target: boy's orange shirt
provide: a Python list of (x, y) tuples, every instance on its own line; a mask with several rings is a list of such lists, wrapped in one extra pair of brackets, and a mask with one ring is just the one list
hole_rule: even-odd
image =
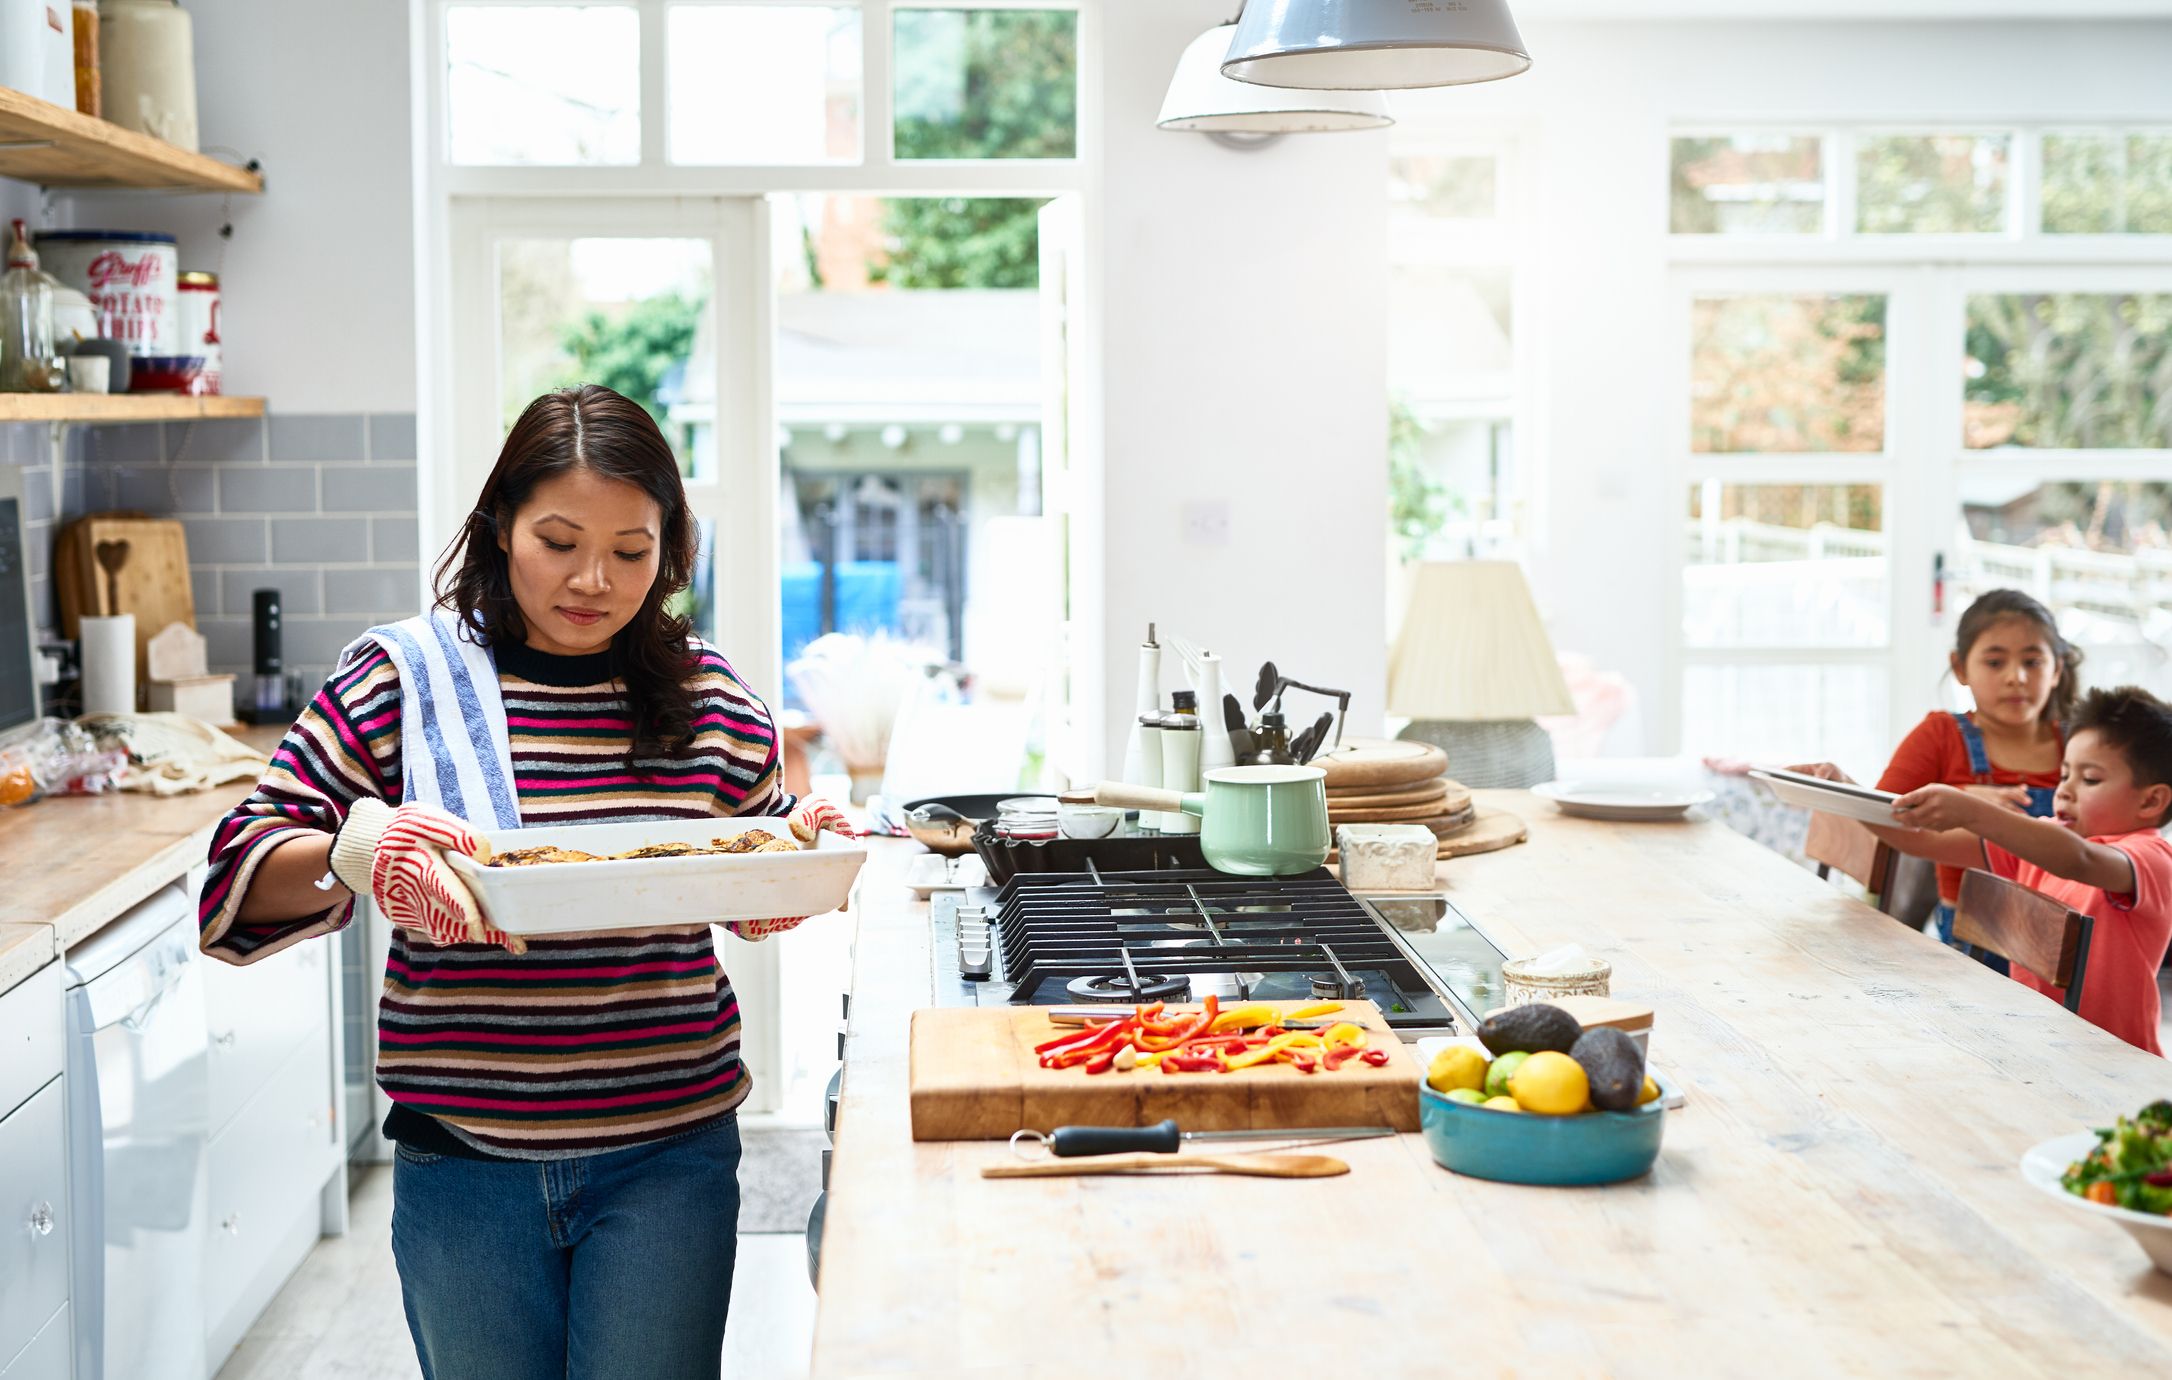
[[(1978, 784), (1960, 728), (1950, 712), (1935, 710), (1918, 723), (1898, 745), (1876, 787), (1902, 794), (1934, 783), (1961, 787)], [(2022, 772), (2003, 769), (1993, 763), (1989, 781), (1980, 784), (2057, 788), (2060, 774), (2056, 768), (2046, 772)], [(1940, 865), (1937, 869), (1939, 897), (1949, 905), (1956, 900), (1963, 869)]]
[[(2079, 1014), (2092, 1023), (2153, 1054), (2163, 1055), (2159, 1040), (2160, 1002), (2157, 974), (2172, 941), (2172, 842), (2152, 828), (2123, 835), (2099, 837), (2090, 840), (2125, 852), (2134, 868), (2134, 893), (2120, 897), (2084, 883), (2056, 876), (1986, 840), (1984, 847), (1993, 872), (2028, 886), (2094, 919)], [(2013, 978), (2061, 1002), (2066, 993), (2014, 963)]]

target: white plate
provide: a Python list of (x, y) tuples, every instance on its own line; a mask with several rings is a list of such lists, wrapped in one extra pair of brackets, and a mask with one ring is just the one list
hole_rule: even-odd
[[(693, 925), (748, 919), (821, 915), (845, 906), (867, 851), (861, 844), (824, 831), (815, 850), (735, 855), (718, 854), (491, 868), (461, 854), (447, 860), (472, 890), (491, 924), (512, 935)], [(717, 817), (709, 818), (481, 831), (493, 847), (500, 850), (553, 845), (601, 855), (622, 852), (650, 844), (679, 842), (702, 845), (752, 829), (791, 839), (788, 821), (771, 817)]]
[(2099, 1142), (2095, 1132), (2083, 1131), (2050, 1139), (2027, 1150), (2019, 1163), (2022, 1174), (2029, 1183), (2053, 1195), (2071, 1207), (2107, 1218), (2128, 1231), (2159, 1270), (2172, 1275), (2172, 1217), (2163, 1217), (2116, 1206), (2094, 1203), (2066, 1191), (2060, 1181), (2067, 1168), (2094, 1149)]
[(954, 859), (934, 854), (915, 856), (909, 865), (906, 880), (907, 887), (918, 899), (927, 900), (937, 891), (985, 886), (989, 880), (985, 866), (977, 856), (969, 854)]
[(1835, 814), (1862, 822), (1890, 827), (1902, 827), (1893, 815), (1892, 803), (1900, 797), (1894, 793), (1849, 783), (1841, 783), (1778, 768), (1752, 770), (1748, 775), (1767, 783), (1782, 803), (1800, 808)]
[(1625, 821), (1660, 821), (1680, 818), (1687, 810), (1712, 801), (1713, 792), (1693, 788), (1553, 781), (1531, 787), (1533, 793), (1552, 802), (1565, 814), (1602, 820)]

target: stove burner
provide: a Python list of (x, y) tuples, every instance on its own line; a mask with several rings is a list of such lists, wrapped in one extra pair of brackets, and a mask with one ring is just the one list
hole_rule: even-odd
[(1365, 997), (1366, 986), (1362, 978), (1352, 975), (1346, 980), (1334, 973), (1317, 973), (1309, 976), (1314, 998), (1329, 1000), (1355, 1000)]
[(1146, 1001), (1180, 999), (1190, 996), (1190, 980), (1183, 976), (1139, 974), (1136, 987), (1128, 976), (1121, 974), (1102, 974), (1074, 979), (1065, 988), (1071, 998), (1081, 1001), (1131, 1004)]

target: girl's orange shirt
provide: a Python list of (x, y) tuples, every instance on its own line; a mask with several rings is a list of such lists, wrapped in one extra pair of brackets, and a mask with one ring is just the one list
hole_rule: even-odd
[[(1950, 712), (1934, 710), (1915, 726), (1897, 747), (1877, 784), (1880, 789), (1903, 793), (1931, 784), (1945, 784), (1959, 787), (1977, 784), (2055, 788), (2059, 785), (2059, 771), (2023, 772), (2000, 768), (1994, 761), (1988, 781), (1980, 781), (1973, 769), (1959, 725)], [(1950, 905), (1956, 900), (1963, 869), (1939, 866), (1938, 883), (1941, 899)]]

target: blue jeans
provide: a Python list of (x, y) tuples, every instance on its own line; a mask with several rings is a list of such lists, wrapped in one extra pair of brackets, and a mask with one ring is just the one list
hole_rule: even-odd
[(490, 1161), (415, 1153), (403, 1145), (396, 1151), (392, 1240), (408, 1320), (425, 1380), (669, 1380), (719, 1377), (736, 1248), (740, 1138), (736, 1117), (669, 1141), (577, 1158), (538, 1162)]

